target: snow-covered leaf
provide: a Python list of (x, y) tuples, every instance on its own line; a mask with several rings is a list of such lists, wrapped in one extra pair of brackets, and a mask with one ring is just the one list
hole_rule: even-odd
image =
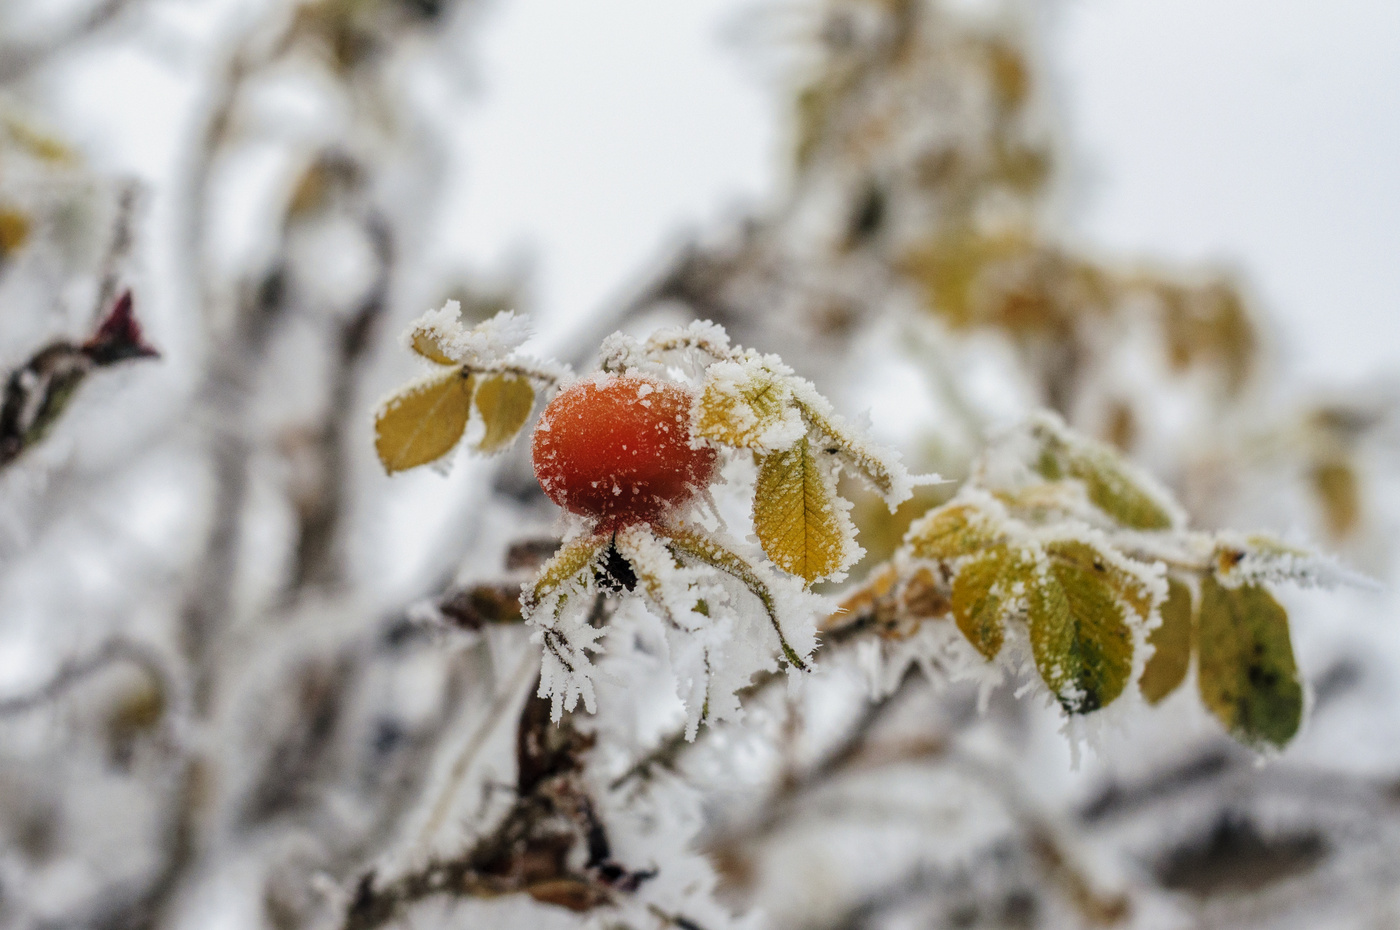
[(705, 372), (706, 380), (697, 402), (694, 420), (698, 434), (721, 445), (771, 452), (788, 448), (805, 434), (805, 425), (797, 408), (793, 405), (791, 389), (786, 378), (764, 365), (760, 358), (747, 358), (741, 361), (722, 361), (709, 366)]
[(1213, 563), (1215, 578), (1228, 588), (1248, 584), (1287, 581), (1307, 587), (1333, 587), (1344, 584), (1367, 588), (1375, 587), (1374, 582), (1338, 564), (1332, 559), (1264, 534), (1245, 535), (1230, 533), (1217, 534)]
[(485, 426), (484, 434), (475, 447), (479, 452), (492, 453), (505, 448), (514, 440), (528, 419), (534, 403), (534, 390), (528, 379), (516, 375), (481, 376), (475, 394), (475, 405)]
[(1177, 689), (1184, 680), (1189, 668), (1193, 642), (1194, 610), (1192, 591), (1184, 581), (1168, 576), (1168, 596), (1160, 607), (1161, 625), (1151, 632), (1149, 642), (1154, 651), (1147, 663), (1140, 680), (1141, 693), (1149, 703), (1156, 704)]
[(1283, 747), (1293, 736), (1302, 722), (1303, 692), (1292, 649), (1286, 611), (1263, 586), (1251, 584), (1228, 589), (1209, 574), (1202, 581), (1198, 628), (1198, 657), (1200, 698), (1234, 737), (1247, 744)]
[(772, 561), (786, 571), (802, 578), (809, 584), (839, 575), (861, 557), (862, 551), (855, 541), (855, 529), (848, 513), (850, 505), (836, 495), (834, 478), (827, 463), (820, 461), (809, 439), (803, 437), (789, 449), (764, 456), (760, 465), (754, 500), (753, 523), (762, 548)]
[(468, 423), (474, 379), (463, 370), (454, 369), (438, 373), (411, 384), (386, 400), (377, 411), (375, 425), (375, 445), (377, 454), (386, 471), (393, 473), (437, 460), (449, 453), (461, 439)]

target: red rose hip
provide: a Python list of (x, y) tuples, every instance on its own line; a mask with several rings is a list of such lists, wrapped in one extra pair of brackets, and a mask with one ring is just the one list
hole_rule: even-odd
[(533, 463), (536, 476), (549, 499), (570, 511), (615, 527), (640, 522), (656, 522), (712, 482), (716, 456), (712, 448), (691, 446), (691, 392), (675, 384), (631, 375), (593, 378), (577, 382), (556, 395), (543, 412), (533, 438)]

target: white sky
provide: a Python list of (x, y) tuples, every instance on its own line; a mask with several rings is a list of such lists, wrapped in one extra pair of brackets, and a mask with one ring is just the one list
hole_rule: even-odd
[[(1052, 50), (1086, 194), (1075, 218), (1078, 235), (1117, 254), (1223, 262), (1243, 272), (1266, 309), (1284, 322), (1284, 345), (1305, 377), (1346, 380), (1400, 369), (1400, 150), (1400, 8), (1396, 0), (1070, 0), (1061, 5)], [(479, 35), (484, 93), (462, 135), (471, 159), (470, 181), (451, 205), (462, 217), (454, 238), (475, 262), (501, 261), (527, 247), (535, 254), (540, 309), (551, 316), (589, 312), (619, 293), (684, 230), (703, 226), (776, 188), (785, 152), (776, 89), (757, 79), (723, 37), (752, 5), (751, 0), (695, 0), (682, 4), (621, 0), (600, 4), (499, 0)]]

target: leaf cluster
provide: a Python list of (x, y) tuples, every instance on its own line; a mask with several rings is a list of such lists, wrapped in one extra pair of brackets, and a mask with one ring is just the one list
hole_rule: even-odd
[(1117, 700), (1136, 681), (1144, 698), (1155, 704), (1182, 686), (1195, 657), (1201, 701), (1237, 740), (1259, 747), (1282, 747), (1301, 724), (1304, 695), (1291, 645), (1287, 614), (1265, 584), (1285, 580), (1306, 583), (1325, 581), (1315, 556), (1266, 538), (1192, 532), (1168, 494), (1108, 447), (1076, 435), (1055, 418), (1043, 415), (993, 446), (979, 464), (974, 478), (954, 499), (916, 521), (906, 536), (901, 556), (915, 567), (935, 562), (951, 581), (946, 611), (961, 634), (987, 662), (1009, 661), (1009, 632), (1022, 629), (1038, 675), (1069, 715), (1088, 714)]
[(538, 394), (556, 387), (562, 371), (520, 356), (514, 351), (527, 335), (509, 310), (469, 329), (460, 324), (458, 301), (449, 301), (441, 310), (429, 312), (413, 324), (403, 338), (406, 345), (433, 366), (431, 371), (385, 399), (375, 413), (375, 449), (382, 466), (391, 474), (443, 459), (459, 445), (473, 418), (481, 423), (481, 432), (471, 444), (473, 451), (489, 455), (507, 449), (527, 424)]

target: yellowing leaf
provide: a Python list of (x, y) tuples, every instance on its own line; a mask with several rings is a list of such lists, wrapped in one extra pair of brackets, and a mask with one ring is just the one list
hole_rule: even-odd
[(949, 504), (931, 511), (914, 523), (905, 537), (915, 556), (922, 558), (948, 560), (971, 554), (995, 543), (998, 535), (988, 515), (977, 507), (967, 504)]
[(463, 370), (455, 369), (430, 379), (415, 383), (389, 399), (376, 414), (375, 445), (379, 459), (388, 472), (393, 473), (434, 461), (449, 453), (461, 438), (468, 422), (474, 379)]
[(445, 365), (455, 365), (454, 360), (447, 354), (442, 341), (442, 333), (435, 329), (416, 328), (409, 338), (409, 346), (419, 355), (438, 364)]
[(540, 568), (533, 586), (527, 589), (522, 601), (523, 614), (528, 618), (538, 607), (542, 601), (560, 588), (572, 583), (587, 579), (611, 542), (611, 537), (607, 535), (581, 536), (566, 543)]
[(791, 449), (763, 456), (756, 484), (753, 516), (756, 533), (764, 550), (774, 563), (789, 573), (800, 576), (809, 584), (827, 578), (848, 568), (862, 554), (854, 542), (854, 528), (843, 502), (836, 496), (832, 474), (815, 456), (810, 441), (804, 436)]
[(517, 436), (527, 420), (534, 404), (534, 390), (527, 378), (504, 374), (480, 378), (475, 395), (475, 405), (485, 425), (485, 434), (475, 447), (479, 452), (492, 453), (504, 448)]
[(971, 557), (961, 565), (952, 585), (951, 598), (953, 616), (958, 628), (975, 648), (988, 660), (994, 659), (1000, 651), (1005, 639), (1004, 627), (1007, 611), (1018, 604), (1032, 565), (1022, 554), (1002, 545), (997, 545)]
[(1125, 620), (1129, 609), (1144, 617), (1151, 606), (1151, 591), (1129, 574), (1113, 566), (1108, 558), (1086, 542), (1072, 541), (1048, 545), (1049, 567), (1033, 576), (1029, 587), (1027, 616), (1033, 655), (1040, 673), (1067, 712), (1075, 714), (1088, 713), (1108, 704), (1121, 694), (1132, 671), (1133, 636)]
[(1156, 704), (1178, 688), (1184, 679), (1189, 668), (1193, 636), (1193, 602), (1191, 590), (1187, 584), (1173, 577), (1168, 577), (1169, 592), (1160, 609), (1162, 624), (1152, 631), (1149, 642), (1155, 648), (1140, 679), (1141, 692), (1149, 703)]
[(1281, 747), (1291, 739), (1301, 723), (1303, 694), (1291, 645), (1286, 611), (1265, 588), (1254, 584), (1227, 589), (1209, 574), (1202, 581), (1198, 631), (1199, 688), (1202, 700), (1235, 738), (1250, 745), (1264, 744)]
[(732, 362), (722, 362), (710, 367), (699, 402), (695, 428), (700, 435), (718, 443), (738, 448), (773, 448), (773, 434), (788, 434), (787, 438), (796, 438), (804, 428), (792, 402), (792, 391), (785, 380), (762, 370)]

